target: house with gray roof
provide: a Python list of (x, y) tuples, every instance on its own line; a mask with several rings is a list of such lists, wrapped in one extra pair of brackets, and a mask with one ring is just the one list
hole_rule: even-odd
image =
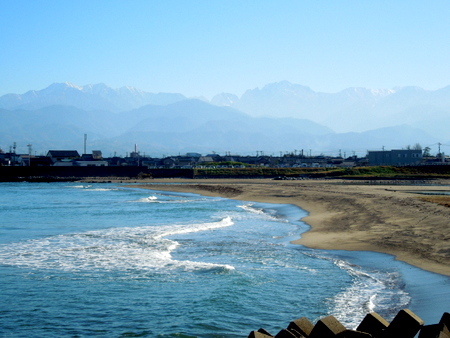
[(54, 166), (72, 166), (74, 161), (80, 158), (78, 151), (74, 150), (49, 150), (46, 156), (50, 158)]

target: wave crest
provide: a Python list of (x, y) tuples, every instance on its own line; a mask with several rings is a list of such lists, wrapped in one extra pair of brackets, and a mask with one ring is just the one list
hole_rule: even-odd
[(219, 221), (214, 222), (183, 225), (151, 226), (128, 228), (116, 228), (92, 231), (74, 234), (68, 234), (14, 243), (0, 246), (0, 264), (5, 265), (35, 269), (51, 269), (69, 271), (103, 270), (107, 271), (116, 270), (126, 271), (135, 270), (148, 270), (162, 272), (173, 269), (180, 269), (188, 271), (204, 270), (217, 271), (229, 271), (234, 269), (231, 265), (189, 261), (179, 261), (172, 258), (171, 253), (180, 245), (177, 241), (165, 238), (172, 235), (211, 230), (229, 226), (234, 224), (229, 216)]

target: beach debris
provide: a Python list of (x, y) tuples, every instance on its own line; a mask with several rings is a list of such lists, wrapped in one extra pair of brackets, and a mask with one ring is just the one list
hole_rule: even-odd
[(404, 338), (412, 338), (419, 334), (417, 338), (450, 338), (450, 313), (445, 312), (438, 324), (424, 325), (424, 321), (415, 314), (410, 309), (403, 309), (397, 313), (391, 323), (375, 312), (368, 313), (355, 330), (346, 329), (335, 317), (331, 315), (321, 319), (314, 325), (307, 318), (303, 317), (297, 319), (289, 323), (288, 327), (280, 331), (274, 336), (262, 328), (256, 331), (251, 331), (247, 338), (267, 338), (271, 337), (280, 338), (330, 338), (334, 337), (345, 338)]

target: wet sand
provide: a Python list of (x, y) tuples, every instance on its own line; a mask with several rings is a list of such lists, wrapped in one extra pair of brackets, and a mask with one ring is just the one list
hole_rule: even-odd
[(309, 215), (301, 220), (311, 225), (311, 229), (294, 242), (311, 248), (336, 250), (371, 251), (393, 254), (397, 259), (426, 270), (450, 276), (450, 208), (444, 205), (423, 200), (424, 195), (416, 194), (421, 191), (443, 191), (450, 192), (450, 181), (442, 181), (429, 186), (388, 183), (378, 185), (366, 184), (356, 181), (320, 180), (281, 181), (265, 179), (228, 179), (224, 180), (212, 179), (195, 180), (171, 179), (154, 179), (150, 183), (135, 185), (133, 187), (157, 190), (196, 193), (208, 196), (219, 196), (238, 200), (271, 203), (293, 204), (307, 211)]

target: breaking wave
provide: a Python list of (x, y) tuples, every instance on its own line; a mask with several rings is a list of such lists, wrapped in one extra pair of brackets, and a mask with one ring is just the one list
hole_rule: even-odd
[(166, 238), (172, 235), (211, 230), (229, 226), (233, 224), (231, 218), (226, 218), (216, 222), (191, 224), (185, 225), (148, 226), (128, 228), (116, 228), (71, 234), (67, 234), (15, 243), (0, 246), (0, 264), (35, 269), (51, 269), (67, 271), (112, 270), (131, 271), (129, 270), (164, 271), (175, 269), (181, 269), (186, 271), (205, 270), (234, 270), (233, 266), (222, 264), (214, 264), (205, 262), (179, 261), (173, 259), (171, 253), (179, 246), (179, 242)]

